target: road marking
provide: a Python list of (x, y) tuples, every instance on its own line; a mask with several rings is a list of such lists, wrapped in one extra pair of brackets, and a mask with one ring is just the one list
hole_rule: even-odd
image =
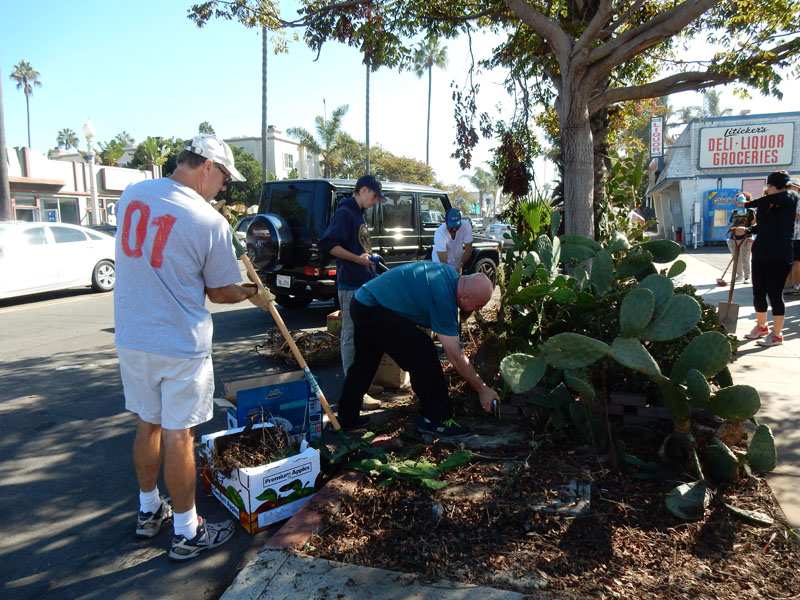
[[(53, 306), (63, 304), (71, 303), (87, 299), (87, 296), (76, 296), (55, 300), (47, 300), (34, 302), (20, 306), (15, 306), (0, 308), (0, 315), (3, 314)], [(89, 296), (88, 299), (99, 299), (105, 296)]]

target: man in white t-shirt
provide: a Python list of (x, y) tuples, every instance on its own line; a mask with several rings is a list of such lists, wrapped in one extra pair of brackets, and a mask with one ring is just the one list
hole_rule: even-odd
[(473, 239), (471, 226), (469, 220), (463, 220), (460, 210), (456, 208), (451, 208), (446, 211), (445, 222), (439, 226), (434, 235), (434, 245), (432, 251), (432, 262), (449, 264), (460, 273), (471, 257)]
[[(258, 294), (255, 285), (239, 283), (241, 278), (228, 222), (207, 203), (231, 181), (245, 181), (236, 169), (231, 148), (215, 135), (196, 136), (177, 159), (177, 168), (170, 177), (144, 181), (127, 187), (117, 205), (118, 231), (116, 238), (115, 338), (127, 409), (139, 415), (133, 453), (141, 500), (136, 531), (138, 537), (153, 538), (164, 522), (173, 517), (174, 532), (168, 557), (185, 561), (230, 539), (234, 531), (234, 522), (209, 523), (197, 515), (195, 504), (195, 467), (192, 427), (212, 419), (214, 380), (211, 358), (212, 318), (205, 306), (206, 298), (215, 303), (237, 303)], [(161, 463), (173, 506), (160, 496), (157, 485)]]

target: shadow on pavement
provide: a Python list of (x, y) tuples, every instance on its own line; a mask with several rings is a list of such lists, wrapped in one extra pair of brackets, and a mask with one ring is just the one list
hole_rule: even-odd
[[(171, 536), (171, 525), (152, 541), (140, 542), (132, 535), (137, 507), (137, 486), (130, 457), (136, 418), (125, 410), (115, 351), (111, 345), (88, 352), (54, 353), (44, 358), (9, 361), (2, 365), (0, 399), (0, 479), (4, 482), (0, 505), (4, 517), (0, 529), (0, 594), (4, 599), (41, 598), (217, 598), (231, 582), (243, 562), (261, 546), (268, 533), (252, 536), (242, 530), (224, 547), (183, 565), (170, 562), (165, 554)], [(214, 358), (218, 396), (222, 395), (221, 380), (261, 374), (270, 370), (291, 370), (251, 351), (273, 321), (255, 308), (215, 313)], [(319, 327), (331, 308), (323, 305), (302, 311), (281, 311), (290, 328)], [(341, 381), (340, 368), (336, 365), (315, 372), (329, 399), (337, 398)], [(221, 505), (198, 487), (198, 510), (211, 521), (229, 517)], [(217, 409), (213, 420), (197, 428), (197, 436), (225, 428), (224, 412)], [(167, 492), (162, 480), (159, 485), (163, 493)]]

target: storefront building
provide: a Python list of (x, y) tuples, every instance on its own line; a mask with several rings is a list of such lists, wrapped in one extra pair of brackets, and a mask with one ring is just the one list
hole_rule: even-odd
[[(92, 165), (83, 161), (52, 160), (37, 152), (26, 148), (7, 148), (12, 214), (14, 219), (22, 221), (40, 221), (63, 222), (81, 225), (116, 224), (115, 205), (121, 194), (129, 184), (154, 177), (153, 172), (127, 168)], [(95, 212), (92, 199), (92, 182), (97, 196), (97, 207)]]
[(650, 187), (647, 193), (652, 196), (658, 222), (658, 236), (689, 245), (699, 245), (721, 242), (727, 237), (728, 220), (734, 208), (734, 196), (740, 191), (748, 191), (755, 198), (763, 195), (766, 178), (772, 171), (785, 170), (794, 175), (800, 173), (800, 112), (781, 113), (704, 118), (691, 121), (673, 144), (667, 147), (664, 160), (654, 159), (650, 165)]

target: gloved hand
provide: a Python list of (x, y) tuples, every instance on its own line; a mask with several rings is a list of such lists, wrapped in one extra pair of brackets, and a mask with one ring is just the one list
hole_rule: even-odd
[(274, 300), (274, 296), (265, 288), (259, 292), (257, 286), (254, 284), (244, 284), (241, 286), (248, 290), (255, 289), (257, 292), (247, 298), (252, 304), (264, 310), (269, 310), (269, 304)]

